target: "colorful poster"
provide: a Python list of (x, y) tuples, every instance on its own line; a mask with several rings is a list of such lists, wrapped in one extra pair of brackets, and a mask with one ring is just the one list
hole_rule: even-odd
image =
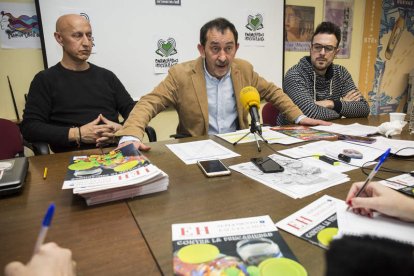
[(285, 51), (309, 51), (310, 47), (311, 39), (313, 34), (314, 28), (315, 8), (313, 7), (296, 6), (290, 5), (286, 5), (285, 8), (284, 38), (285, 44)]
[(34, 4), (8, 3), (0, 2), (0, 39), (2, 48), (41, 48), (40, 41), (39, 26)]
[(334, 23), (341, 28), (341, 41), (339, 45), (340, 50), (336, 57), (339, 58), (349, 58), (350, 56), (352, 33), (353, 12), (354, 0), (325, 0), (324, 7), (324, 21), (329, 21)]
[[(405, 110), (406, 100), (406, 92), (408, 84), (408, 74), (412, 70), (414, 62), (414, 23), (412, 19), (414, 16), (414, 1), (374, 0), (369, 0), (366, 6), (366, 21), (364, 33), (364, 42), (362, 56), (365, 57), (361, 62), (360, 79), (360, 88), (365, 94), (371, 106), (371, 114), (379, 114)], [(368, 46), (376, 46), (376, 50), (368, 48)], [(378, 9), (382, 13), (379, 19)], [(377, 32), (379, 36), (371, 36), (376, 34)], [(372, 55), (375, 50), (375, 56)]]

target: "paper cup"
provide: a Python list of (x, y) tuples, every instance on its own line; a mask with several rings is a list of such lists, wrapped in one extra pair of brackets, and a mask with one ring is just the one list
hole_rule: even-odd
[(390, 122), (397, 121), (404, 121), (405, 119), (406, 114), (404, 113), (390, 113)]

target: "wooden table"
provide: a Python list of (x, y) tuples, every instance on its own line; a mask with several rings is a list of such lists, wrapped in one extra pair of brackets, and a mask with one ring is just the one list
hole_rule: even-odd
[[(302, 199), (293, 199), (281, 193), (236, 172), (229, 176), (213, 178), (206, 178), (196, 165), (186, 165), (174, 155), (170, 151), (164, 144), (169, 143), (177, 143), (191, 141), (195, 138), (181, 140), (160, 142), (153, 145), (151, 151), (146, 154), (151, 161), (167, 173), (170, 178), (170, 185), (167, 191), (160, 193), (129, 200), (129, 205), (164, 275), (172, 275), (172, 257), (171, 224), (219, 220), (265, 215), (270, 215), (274, 222), (280, 220), (326, 194), (339, 198), (344, 199), (353, 181), (361, 181), (367, 177), (358, 169), (348, 173), (352, 182), (335, 186)], [(324, 250), (281, 230), (283, 237), (310, 275), (324, 275)], [(227, 166), (248, 161), (252, 157), (265, 156), (274, 153), (264, 146), (259, 154), (254, 143), (241, 144), (234, 146), (218, 138), (209, 137), (217, 142), (242, 155), (236, 158), (222, 160)], [(382, 121), (387, 120), (386, 115), (367, 119), (357, 119), (361, 124), (379, 125)], [(411, 170), (409, 164), (389, 159), (384, 166), (398, 168), (402, 170)], [(292, 146), (270, 145), (276, 150), (297, 146), (297, 144)], [(346, 125), (356, 120), (344, 119), (339, 122)], [(406, 129), (403, 135), (403, 139), (411, 139)], [(384, 177), (390, 177), (396, 174), (378, 174)]]
[[(94, 207), (87, 207), (84, 199), (73, 195), (71, 190), (61, 190), (68, 163), (72, 155), (82, 155), (82, 151), (44, 156), (29, 157), (29, 170), (23, 192), (18, 195), (0, 198), (0, 271), (3, 271), (4, 266), (11, 261), (17, 260), (25, 263), (30, 259), (44, 214), (50, 202), (54, 202), (56, 206), (55, 215), (46, 240), (55, 242), (64, 247), (70, 248), (77, 263), (78, 275), (157, 275), (161, 274), (140, 232), (127, 204), (123, 201), (105, 204)], [(44, 167), (48, 167), (47, 179), (43, 180)], [(83, 154), (93, 154), (92, 150)]]
[[(87, 207), (83, 199), (72, 195), (71, 190), (60, 190), (71, 155), (99, 153), (98, 151), (73, 152), (44, 156), (31, 157), (25, 188), (21, 194), (0, 199), (0, 270), (9, 262), (15, 260), (27, 262), (31, 256), (43, 216), (49, 203), (53, 201), (56, 205), (56, 212), (47, 239), (72, 250), (74, 258), (77, 262), (79, 275), (172, 275), (172, 255), (171, 224), (176, 223), (219, 220), (264, 215), (270, 215), (275, 222), (289, 215), (325, 194), (344, 199), (351, 183), (339, 185), (302, 199), (293, 199), (235, 172), (230, 176), (207, 179), (196, 165), (184, 165), (164, 144), (187, 142), (196, 139), (188, 139), (151, 143), (152, 149), (146, 154), (150, 160), (169, 175), (170, 185), (167, 191), (123, 201)], [(324, 263), (324, 250), (285, 232), (281, 231), (283, 237), (310, 275), (323, 275)], [(248, 161), (250, 157), (269, 155), (273, 152), (264, 146), (262, 152), (258, 154), (255, 143), (240, 144), (234, 147), (223, 140), (212, 137), (212, 139), (241, 154), (241, 157), (223, 160), (226, 165), (230, 165)], [(410, 164), (390, 159), (383, 166), (411, 170)], [(383, 121), (388, 119), (385, 115), (357, 121), (363, 124), (379, 125)], [(349, 172), (352, 182), (366, 178), (359, 169)], [(48, 166), (48, 178), (43, 180), (43, 169)], [(356, 121), (344, 118), (340, 123), (347, 124)], [(401, 137), (405, 139), (412, 139), (406, 130)], [(289, 147), (278, 145), (271, 145), (276, 150)], [(380, 175), (387, 178), (395, 174)]]

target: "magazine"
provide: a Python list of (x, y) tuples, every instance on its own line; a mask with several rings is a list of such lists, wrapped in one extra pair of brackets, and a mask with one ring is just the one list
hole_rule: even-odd
[(88, 205), (90, 205), (142, 195), (166, 190), (168, 186), (168, 176), (161, 170), (155, 166), (131, 144), (122, 148), (111, 151), (106, 154), (83, 156), (74, 156), (70, 162), (62, 189), (73, 189), (73, 194), (78, 194), (85, 198)]
[(314, 244), (326, 249), (333, 238), (338, 232), (338, 226), (336, 210), (336, 204), (342, 200), (326, 195), (322, 196), (322, 197), (296, 212), (284, 219), (276, 223), (277, 227)]
[(282, 271), (291, 275), (294, 271), (298, 275), (306, 275), (306, 270), (298, 262), (288, 246), (280, 235), (276, 227), (269, 216), (254, 217), (226, 220), (194, 223), (172, 224), (173, 258), (174, 275), (277, 275)]
[(315, 129), (310, 128), (305, 126), (275, 126), (277, 127), (272, 127), (271, 130), (279, 132), (289, 136), (297, 138), (305, 141), (322, 140), (338, 140), (338, 135), (334, 133), (327, 132)]

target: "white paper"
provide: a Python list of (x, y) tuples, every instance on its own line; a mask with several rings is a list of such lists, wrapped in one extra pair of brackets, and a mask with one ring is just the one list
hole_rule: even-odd
[[(303, 158), (307, 156), (322, 155), (326, 155), (337, 160), (338, 155), (343, 152), (344, 149), (353, 149), (358, 151), (363, 154), (363, 159), (358, 159), (352, 158), (348, 165), (342, 161), (338, 166), (334, 166), (327, 164), (328, 166), (324, 165), (325, 168), (331, 169), (338, 172), (344, 172), (359, 168), (368, 162), (373, 161), (383, 154), (385, 150), (369, 147), (364, 144), (359, 144), (353, 143), (346, 141), (316, 141), (318, 142), (310, 143), (289, 149), (278, 151), (278, 152), (291, 157), (296, 158)], [(312, 160), (312, 156), (304, 159)]]
[(379, 181), (379, 183), (380, 183), (391, 188), (396, 190), (401, 189), (408, 186), (414, 186), (414, 177), (409, 174), (403, 174), (388, 179)]
[(337, 217), (339, 229), (339, 233), (342, 235), (358, 235), (356, 236), (368, 235), (387, 238), (409, 243), (414, 244), (414, 223), (404, 222), (400, 220), (382, 215), (375, 212), (373, 218), (359, 215), (347, 210), (347, 206), (343, 201), (337, 205)]
[(378, 149), (382, 150), (384, 152), (389, 148), (391, 148), (391, 152), (392, 154), (396, 154), (400, 156), (410, 156), (414, 155), (414, 141), (408, 140), (391, 139), (380, 136), (374, 138), (378, 139), (373, 143), (368, 145), (364, 144), (367, 146)]
[(311, 128), (315, 129), (330, 132), (347, 135), (362, 136), (366, 136), (378, 133), (378, 127), (374, 126), (363, 125), (358, 123), (356, 123), (348, 125), (337, 124), (333, 123), (332, 125), (328, 126), (316, 126)]
[(314, 162), (303, 160), (296, 160), (274, 154), (269, 156), (284, 168), (284, 172), (272, 173), (264, 173), (251, 162), (242, 163), (237, 165), (230, 166), (230, 168), (243, 174), (269, 187), (287, 195), (293, 198), (302, 198), (332, 186), (350, 181), (346, 174), (344, 174), (321, 169), (320, 167), (316, 166)]
[(204, 140), (192, 142), (183, 143), (175, 144), (167, 144), (166, 146), (179, 158), (187, 165), (197, 163), (198, 160), (203, 160), (224, 159), (236, 157), (240, 155), (213, 141), (209, 139), (210, 140)]
[[(263, 138), (267, 140), (269, 144), (281, 144), (285, 145), (304, 142), (303, 140), (292, 137), (270, 129), (270, 127), (262, 127), (262, 134)], [(256, 142), (254, 134), (250, 133), (249, 129), (244, 129), (233, 132), (222, 134), (216, 134), (216, 136), (223, 139), (228, 142), (232, 144), (237, 141), (240, 141), (237, 143), (241, 143)], [(260, 136), (256, 135), (256, 140), (263, 141)], [(249, 134), (241, 140), (240, 140), (245, 134), (249, 133)]]

